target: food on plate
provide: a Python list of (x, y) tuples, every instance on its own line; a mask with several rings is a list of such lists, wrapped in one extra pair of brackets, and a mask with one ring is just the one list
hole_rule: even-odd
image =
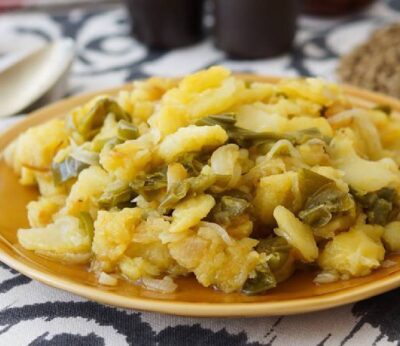
[(317, 269), (315, 283), (323, 283), (367, 275), (382, 265), (388, 253), (400, 250), (400, 171), (400, 119), (388, 107), (360, 108), (354, 106), (338, 86), (315, 78), (282, 80), (275, 84), (245, 80), (234, 76), (225, 68), (216, 66), (185, 77), (181, 80), (157, 78), (134, 82), (132, 91), (122, 91), (116, 96), (102, 95), (73, 110), (63, 119), (55, 119), (25, 131), (7, 147), (3, 154), (6, 161), (19, 177), (21, 185), (37, 185), (40, 197), (26, 205), (31, 228), (18, 230), (18, 241), (24, 248), (65, 263), (85, 263), (97, 276), (100, 284), (112, 286), (123, 280), (165, 293), (171, 293), (180, 288), (176, 278), (191, 275), (203, 286), (215, 288), (226, 293), (263, 294), (291, 277), (296, 270)]

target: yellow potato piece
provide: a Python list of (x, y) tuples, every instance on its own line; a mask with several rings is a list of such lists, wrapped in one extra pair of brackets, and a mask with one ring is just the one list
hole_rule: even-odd
[(330, 145), (328, 152), (332, 159), (334, 167), (335, 167), (345, 172), (343, 180), (349, 185), (362, 193), (373, 192), (387, 186), (392, 186), (396, 187), (400, 186), (400, 175), (399, 170), (395, 162), (389, 158), (385, 158), (378, 161), (372, 161), (366, 160), (358, 156), (349, 137), (342, 133), (334, 137)]
[(152, 158), (151, 150), (149, 147), (150, 143), (140, 139), (135, 140), (129, 140), (116, 146), (110, 150), (103, 150), (100, 155), (100, 162), (104, 169), (119, 179), (125, 181), (132, 181), (139, 173), (144, 171), (150, 163)]
[(135, 281), (143, 277), (151, 276), (157, 276), (161, 274), (157, 267), (146, 260), (140, 257), (135, 258), (131, 258), (124, 256), (121, 260), (118, 265), (120, 270), (122, 274), (130, 280)]
[(319, 265), (326, 270), (335, 270), (341, 274), (345, 274), (353, 276), (364, 276), (369, 274), (374, 269), (380, 266), (381, 261), (383, 261), (385, 252), (384, 248), (380, 240), (383, 230), (381, 226), (363, 225), (351, 229), (347, 232), (341, 233), (335, 237), (326, 245), (318, 260)]
[(313, 118), (302, 116), (297, 116), (287, 122), (286, 131), (293, 132), (307, 129), (314, 128), (318, 129), (323, 135), (329, 136), (333, 136), (333, 131), (328, 121), (324, 118)]
[(62, 195), (54, 195), (56, 196), (44, 197), (40, 197), (39, 200), (30, 202), (27, 206), (28, 216), (29, 223), (31, 227), (43, 227), (52, 222), (53, 220), (53, 215), (57, 213), (63, 206), (65, 202), (66, 196)]
[(280, 236), (284, 237), (288, 242), (291, 245), (298, 251), (305, 262), (311, 262), (318, 258), (318, 248), (315, 241), (312, 230), (309, 226), (303, 223), (298, 219), (289, 210), (282, 206), (279, 206), (274, 209), (273, 215), (278, 225), (278, 229), (275, 229), (275, 233)]
[(179, 232), (184, 231), (192, 227), (197, 225), (204, 217), (206, 217), (215, 204), (214, 198), (210, 195), (199, 195), (199, 196), (192, 198), (178, 204), (172, 214), (173, 218), (172, 224), (169, 229), (169, 232)]
[(20, 173), (21, 167), (25, 167), (39, 172), (49, 170), (51, 162), (58, 150), (59, 150), (68, 143), (68, 132), (65, 126), (65, 120), (55, 119), (41, 125), (31, 128), (18, 137), (12, 151), (8, 156), (10, 165), (12, 165), (17, 173)]
[(230, 246), (225, 242), (221, 238), (214, 230), (208, 227), (201, 227), (197, 233), (188, 233), (187, 236), (180, 240), (169, 244), (170, 252), (172, 256), (180, 265), (196, 275), (197, 280), (203, 285), (207, 287), (213, 285), (227, 293), (240, 290), (249, 275), (261, 261), (260, 255), (253, 249), (257, 243), (256, 239), (245, 238), (238, 240), (231, 239)]
[(158, 152), (161, 158), (167, 162), (171, 162), (181, 155), (188, 152), (196, 152), (200, 151), (204, 148), (214, 148), (223, 144), (227, 141), (228, 137), (224, 129), (220, 125), (210, 126), (196, 126), (192, 125), (190, 126), (181, 128), (174, 133), (167, 136), (162, 142), (159, 147)]
[(395, 252), (400, 251), (400, 221), (394, 221), (385, 226), (385, 229), (383, 235), (383, 240), (386, 247), (391, 251)]
[(19, 229), (17, 234), (19, 243), (25, 248), (29, 250), (33, 250), (42, 253), (61, 255), (69, 254), (86, 253), (90, 251), (91, 243), (91, 237), (85, 230), (80, 227), (79, 219), (71, 216), (63, 216), (56, 219), (55, 222), (48, 225), (42, 228)]
[(94, 224), (94, 230), (95, 228), (92, 250), (98, 260), (107, 264), (113, 264), (123, 255), (128, 246), (131, 241), (135, 228), (139, 224), (141, 217), (141, 210), (137, 208), (126, 208), (120, 211), (99, 211), (97, 219)]
[(269, 225), (274, 225), (275, 221), (273, 214), (276, 207), (280, 205), (291, 207), (294, 197), (292, 189), (296, 178), (297, 180), (297, 173), (293, 172), (288, 172), (281, 174), (277, 174), (261, 178), (258, 188), (257, 188), (255, 197), (252, 203), (253, 203), (257, 215), (264, 224)]
[(101, 168), (97, 166), (92, 166), (80, 172), (78, 179), (71, 189), (71, 191), (66, 200), (66, 212), (71, 215), (77, 215), (81, 212), (89, 212), (94, 218), (97, 210), (97, 201), (104, 191), (107, 185), (108, 185), (112, 182), (112, 178)]

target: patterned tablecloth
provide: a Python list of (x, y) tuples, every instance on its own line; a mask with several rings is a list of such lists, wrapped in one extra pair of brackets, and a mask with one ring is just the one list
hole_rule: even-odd
[[(400, 343), (400, 289), (356, 304), (321, 312), (296, 316), (243, 319), (204, 319), (184, 318), (112, 308), (48, 287), (31, 280), (0, 263), (0, 345), (139, 345), (342, 345), (384, 345)], [(365, 12), (352, 17), (333, 20), (302, 18), (294, 49), (291, 54), (272, 59), (253, 61), (235, 61), (227, 59), (222, 52), (216, 50), (210, 40), (206, 40), (197, 45), (168, 52), (150, 51), (129, 37), (129, 26), (126, 12), (120, 7), (109, 9), (75, 10), (49, 14), (39, 12), (6, 14), (0, 15), (0, 69), (27, 52), (47, 41), (66, 36), (74, 37), (77, 50), (69, 85), (69, 94), (117, 85), (125, 81), (154, 74), (168, 76), (185, 74), (213, 64), (223, 64), (233, 70), (278, 75), (317, 75), (334, 80), (338, 57), (366, 38), (371, 30), (387, 22), (400, 19), (400, 0), (392, 0), (377, 4)], [(7, 127), (13, 120), (0, 122), (1, 129)]]

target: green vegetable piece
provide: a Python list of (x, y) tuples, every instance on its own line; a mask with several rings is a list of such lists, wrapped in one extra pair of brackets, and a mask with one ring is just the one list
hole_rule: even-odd
[(382, 105), (378, 105), (372, 108), (374, 110), (380, 111), (384, 113), (389, 116), (391, 115), (393, 110), (391, 106), (386, 104), (380, 104)]
[(326, 177), (311, 170), (302, 168), (298, 172), (299, 189), (304, 200), (305, 200), (310, 196), (316, 193), (319, 189), (325, 185), (333, 182), (334, 181)]
[(307, 128), (309, 129), (305, 129), (290, 133), (289, 135), (293, 138), (292, 142), (296, 145), (300, 145), (305, 143), (313, 139), (319, 139), (323, 141), (327, 144), (329, 144), (331, 140), (331, 138), (327, 136), (322, 134), (318, 128)]
[(135, 204), (131, 202), (138, 194), (126, 183), (121, 181), (116, 181), (108, 186), (104, 192), (100, 197), (98, 201), (99, 207), (102, 209), (109, 209), (115, 207), (120, 208), (127, 207), (131, 207)]
[(248, 278), (244, 284), (242, 288), (242, 292), (247, 295), (256, 295), (264, 293), (268, 290), (276, 287), (277, 283), (275, 278), (268, 265), (269, 264), (265, 264), (265, 265), (256, 269), (256, 276), (253, 278)]
[(94, 139), (91, 143), (91, 150), (98, 153), (101, 152), (103, 148), (108, 147), (106, 148), (110, 149), (114, 148), (117, 145), (123, 143), (123, 141), (117, 137), (112, 137), (108, 138), (98, 138)]
[(203, 118), (196, 122), (196, 125), (201, 126), (208, 126), (219, 125), (224, 128), (228, 135), (230, 143), (235, 143), (242, 147), (249, 147), (254, 145), (260, 142), (269, 141), (276, 141), (283, 138), (287, 139), (288, 137), (284, 135), (271, 132), (257, 132), (238, 127), (235, 125), (236, 121), (236, 116), (233, 114), (222, 114), (220, 115), (213, 115)]
[(193, 193), (200, 194), (202, 193), (214, 185), (218, 177), (221, 177), (213, 174), (209, 175), (200, 174), (200, 175), (196, 177), (192, 177), (188, 179), (188, 182), (190, 186), (190, 192)]
[(330, 222), (336, 213), (348, 211), (355, 206), (350, 195), (339, 189), (334, 181), (324, 176), (307, 169), (300, 169), (298, 173), (299, 181), (299, 188), (304, 202), (300, 212), (298, 214), (299, 218), (304, 222), (308, 224), (312, 227), (320, 227), (324, 226)]
[(77, 177), (81, 171), (89, 166), (88, 164), (77, 160), (73, 158), (68, 156), (67, 158), (62, 161), (58, 163), (54, 161), (51, 166), (51, 170), (53, 175), (54, 183), (57, 185), (63, 184), (73, 178)]
[(139, 137), (139, 132), (137, 127), (133, 124), (125, 120), (120, 120), (118, 123), (117, 134), (118, 132), (118, 137), (122, 140), (131, 140), (135, 139)]
[(123, 120), (130, 121), (130, 117), (128, 113), (123, 110), (118, 104), (118, 103), (108, 98), (103, 98), (98, 100), (85, 116), (82, 118), (76, 126), (77, 131), (82, 135), (84, 139), (89, 140), (95, 136), (100, 130), (103, 125), (105, 119), (107, 115), (111, 113), (115, 115), (116, 120)]
[(198, 176), (200, 173), (203, 167), (207, 162), (210, 156), (210, 154), (196, 153), (186, 153), (177, 159), (177, 162), (181, 163), (189, 174), (189, 175), (194, 176)]
[(213, 209), (211, 213), (212, 218), (219, 224), (226, 225), (231, 223), (233, 218), (243, 214), (250, 207), (250, 203), (246, 200), (241, 198), (237, 198), (230, 196), (224, 196), (220, 198), (216, 205)]
[(256, 268), (256, 278), (249, 278), (245, 283), (242, 290), (245, 294), (249, 294), (251, 295), (263, 293), (272, 288), (276, 287), (277, 283), (284, 281), (292, 275), (295, 269), (294, 261), (294, 257), (292, 253), (292, 248), (284, 238), (282, 237), (271, 236), (260, 241), (256, 248), (257, 252), (266, 254), (267, 260), (265, 264)]
[(93, 239), (94, 231), (94, 222), (89, 212), (82, 212), (78, 215), (80, 227), (85, 230), (90, 237), (92, 239)]
[(269, 267), (274, 274), (278, 282), (283, 281), (287, 278), (279, 278), (276, 274), (280, 272), (280, 271), (290, 259), (291, 255), (292, 248), (284, 238), (280, 237), (271, 236), (261, 240), (255, 249), (260, 253), (265, 253), (267, 256), (267, 260)]
[(291, 246), (288, 243), (285, 238), (281, 237), (272, 236), (267, 238), (260, 240), (256, 248), (257, 252), (263, 253), (263, 252), (268, 254), (276, 252), (288, 252), (291, 250)]
[(195, 177), (188, 178), (181, 182), (175, 183), (167, 193), (161, 202), (159, 206), (159, 210), (163, 215), (175, 207), (178, 203), (186, 197), (190, 195), (197, 195), (203, 193), (213, 185), (217, 179), (217, 175), (204, 175), (200, 174), (199, 176)]
[(288, 140), (294, 144), (301, 144), (306, 142), (311, 139), (317, 138), (329, 142), (330, 139), (322, 135), (318, 129), (314, 128), (307, 129), (287, 134), (272, 132), (257, 132), (235, 126), (236, 120), (236, 116), (233, 114), (222, 114), (220, 115), (213, 115), (203, 118), (196, 122), (196, 125), (201, 126), (208, 126), (219, 125), (224, 128), (228, 135), (230, 143), (235, 143), (244, 148), (247, 148), (256, 145), (262, 145), (261, 151), (265, 151), (267, 147), (270, 147), (270, 144), (278, 141), (284, 139)]
[(236, 115), (231, 113), (227, 114), (213, 115), (205, 117), (197, 121), (196, 125), (201, 126), (210, 126), (219, 125), (223, 127), (226, 127), (235, 125), (236, 121)]
[(158, 209), (159, 209), (160, 213), (164, 214), (175, 207), (180, 201), (186, 197), (190, 189), (190, 183), (186, 180), (180, 183), (175, 183), (167, 193), (163, 200), (161, 202)]
[(256, 249), (257, 251), (267, 253), (267, 260), (269, 267), (274, 275), (275, 278), (278, 283), (287, 280), (294, 272), (296, 268), (295, 265), (295, 257), (293, 254), (293, 249), (283, 237), (270, 236), (269, 238), (263, 239), (261, 240)]
[(299, 214), (300, 219), (309, 225), (313, 227), (321, 227), (326, 225), (331, 221), (333, 217), (332, 213), (329, 209), (329, 208), (323, 205), (320, 205), (313, 208), (301, 211)]
[(152, 199), (154, 193), (158, 193), (158, 191), (167, 187), (166, 166), (160, 171), (159, 171), (148, 174), (139, 175), (134, 181), (130, 183), (130, 186), (136, 193), (141, 195), (148, 200)]
[(322, 186), (313, 194), (309, 197), (307, 199), (303, 210), (298, 213), (299, 218), (312, 227), (320, 227), (324, 226), (330, 222), (334, 215), (336, 213), (348, 211), (354, 206), (351, 196), (338, 188), (335, 182), (332, 181)]
[(78, 161), (85, 163), (89, 165), (98, 165), (99, 163), (99, 153), (98, 153), (94, 151), (88, 150), (81, 147), (76, 147), (74, 148), (73, 148), (69, 155), (69, 157), (73, 158)]
[(398, 194), (396, 190), (392, 188), (385, 187), (377, 191), (368, 193), (364, 195), (359, 194), (357, 191), (353, 190), (351, 191), (357, 203), (360, 205), (367, 216), (367, 223), (372, 224), (386, 225), (386, 224), (395, 219), (395, 218), (399, 212), (400, 206), (399, 198)]

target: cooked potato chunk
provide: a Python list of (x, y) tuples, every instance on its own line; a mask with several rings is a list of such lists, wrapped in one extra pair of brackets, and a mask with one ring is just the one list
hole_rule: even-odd
[(99, 211), (97, 219), (94, 224), (95, 231), (94, 236), (92, 250), (94, 254), (99, 261), (104, 263), (104, 267), (107, 268), (118, 260), (124, 253), (131, 241), (133, 233), (141, 218), (141, 210), (137, 208), (130, 209), (126, 208), (120, 211)]
[(106, 171), (112, 174), (118, 179), (126, 181), (131, 181), (150, 164), (152, 156), (147, 144), (139, 139), (135, 140), (129, 140), (116, 146), (110, 150), (103, 150), (100, 156), (100, 162)]
[(328, 121), (324, 118), (313, 118), (302, 116), (292, 118), (287, 124), (286, 131), (293, 132), (313, 128), (317, 129), (324, 135), (329, 136), (333, 136), (333, 131)]
[(39, 198), (39, 200), (30, 202), (27, 206), (28, 214), (28, 219), (31, 227), (43, 227), (52, 222), (53, 218), (53, 215), (57, 213), (63, 206), (65, 202), (66, 196), (62, 195), (54, 195), (56, 196), (44, 197)]
[(68, 132), (65, 126), (65, 120), (56, 119), (45, 123), (42, 125), (31, 128), (18, 137), (16, 141), (9, 146), (5, 153), (5, 158), (10, 166), (12, 166), (17, 174), (21, 175), (23, 167), (32, 171), (45, 172), (49, 170), (53, 158), (57, 152), (59, 150), (68, 143)]
[(162, 101), (162, 105), (180, 105), (186, 108), (191, 119), (195, 120), (210, 114), (217, 114), (226, 110), (233, 105), (236, 100), (236, 93), (242, 84), (237, 81), (232, 77), (230, 77), (230, 71), (222, 67), (211, 67), (210, 69), (198, 72), (184, 78), (176, 89), (169, 90), (164, 96)]
[(90, 251), (91, 243), (91, 236), (85, 230), (80, 227), (79, 219), (71, 216), (63, 216), (56, 219), (56, 221), (42, 228), (20, 229), (18, 232), (18, 240), (24, 248), (51, 256), (53, 255), (57, 257), (59, 256), (71, 254), (85, 254)]
[(244, 238), (238, 241), (231, 239), (230, 245), (226, 244), (214, 230), (208, 227), (201, 227), (197, 233), (194, 233), (178, 241), (169, 244), (169, 248), (172, 256), (181, 266), (194, 273), (198, 281), (206, 287), (214, 285), (223, 291), (228, 293), (239, 290), (249, 275), (260, 262), (260, 255), (252, 249), (257, 243), (256, 239)]
[(297, 173), (293, 172), (288, 172), (286, 173), (273, 175), (262, 178), (257, 189), (253, 203), (258, 217), (267, 225), (274, 225), (275, 221), (273, 214), (276, 207), (280, 205), (291, 207), (293, 200), (293, 190), (292, 190), (294, 183), (297, 178)]
[(180, 232), (188, 229), (192, 227), (197, 225), (202, 219), (206, 217), (215, 204), (214, 198), (210, 195), (199, 195), (199, 196), (189, 199), (177, 205), (173, 213), (173, 220), (169, 232)]
[(154, 276), (158, 276), (160, 273), (159, 269), (154, 265), (144, 259), (140, 257), (135, 258), (131, 258), (124, 256), (119, 263), (119, 267), (123, 275), (125, 275), (130, 281), (135, 281), (143, 277), (150, 276), (150, 277)]
[(394, 221), (385, 226), (385, 229), (383, 235), (383, 240), (385, 244), (386, 247), (391, 251), (396, 251), (394, 252), (400, 251), (400, 221)]
[(346, 135), (340, 134), (335, 137), (329, 147), (329, 153), (333, 160), (333, 165), (337, 168), (343, 170), (345, 174), (343, 180), (348, 184), (360, 192), (365, 193), (375, 191), (387, 186), (400, 186), (400, 174), (396, 164), (391, 158), (385, 158), (378, 161), (370, 161), (363, 159), (357, 155), (350, 139)]
[(288, 119), (278, 113), (267, 112), (269, 111), (265, 108), (263, 104), (257, 104), (251, 105), (245, 105), (241, 107), (236, 111), (238, 112), (237, 119), (237, 126), (254, 131), (259, 132), (264, 132), (270, 131), (282, 133), (284, 132), (286, 128), (288, 123)]
[(353, 276), (363, 276), (368, 275), (371, 271), (379, 266), (384, 257), (384, 248), (380, 240), (383, 230), (381, 226), (362, 225), (364, 226), (357, 226), (349, 231), (341, 233), (335, 237), (326, 245), (320, 256), (318, 261), (321, 267), (326, 270), (335, 270), (341, 274), (345, 274)]
[(94, 218), (97, 210), (97, 201), (107, 186), (112, 182), (112, 178), (101, 168), (97, 166), (93, 166), (82, 171), (79, 176), (77, 182), (73, 185), (70, 193), (66, 200), (66, 212), (71, 215), (77, 215), (81, 212), (89, 212)]
[(167, 162), (171, 162), (182, 154), (189, 152), (196, 152), (200, 151), (204, 148), (214, 148), (223, 144), (227, 141), (228, 137), (226, 133), (222, 127), (218, 125), (212, 126), (196, 126), (192, 125), (187, 127), (181, 128), (173, 134), (167, 136), (160, 145), (158, 152), (162, 159), (163, 159)]
[(273, 215), (279, 227), (275, 231), (278, 235), (284, 237), (299, 253), (302, 258), (305, 262), (313, 262), (318, 256), (318, 249), (311, 229), (308, 225), (304, 224), (292, 214), (289, 210), (282, 206), (279, 206), (274, 209)]

